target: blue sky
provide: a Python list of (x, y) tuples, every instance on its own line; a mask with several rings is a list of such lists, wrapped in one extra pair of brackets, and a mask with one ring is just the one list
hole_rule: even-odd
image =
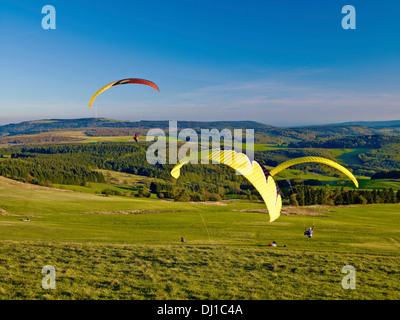
[[(0, 0), (0, 124), (38, 119), (94, 117), (94, 110), (88, 110), (89, 99), (101, 86), (116, 80), (129, 77), (144, 78), (156, 82), (160, 89), (159, 93), (148, 87), (137, 85), (128, 85), (112, 88), (97, 98), (95, 102), (100, 117), (133, 120), (252, 120), (274, 125), (297, 125), (366, 120), (400, 120), (400, 2), (363, 0), (339, 1), (284, 1), (226, 1), (222, 0), (182, 1), (63, 1), (59, 0), (39, 1)], [(344, 30), (341, 26), (342, 6), (352, 4), (356, 8), (357, 30)], [(41, 8), (48, 3), (56, 8), (56, 30), (43, 30)]]

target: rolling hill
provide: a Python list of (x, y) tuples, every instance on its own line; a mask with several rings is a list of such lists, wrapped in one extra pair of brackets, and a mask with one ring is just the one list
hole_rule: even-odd
[[(265, 138), (270, 141), (283, 140), (280, 142), (288, 142), (310, 140), (317, 138), (326, 138), (344, 136), (373, 135), (394, 135), (400, 133), (399, 121), (369, 122), (356, 122), (315, 126), (301, 127), (283, 128), (260, 123), (253, 121), (217, 121), (211, 122), (189, 121), (178, 121), (178, 129), (189, 128), (193, 128), (198, 132), (202, 129), (216, 129), (221, 130), (225, 128), (230, 129), (254, 129), (259, 138)], [(64, 130), (83, 130), (91, 128), (118, 128), (138, 130), (146, 130), (154, 128), (159, 128), (163, 130), (168, 130), (169, 126), (169, 121), (125, 121), (101, 118), (84, 118), (80, 119), (51, 119), (28, 121), (0, 126), (0, 137), (33, 134)]]

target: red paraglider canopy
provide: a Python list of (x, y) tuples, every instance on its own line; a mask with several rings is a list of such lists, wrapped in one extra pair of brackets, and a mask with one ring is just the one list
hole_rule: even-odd
[(153, 88), (159, 92), (159, 89), (157, 85), (151, 81), (143, 79), (135, 78), (126, 78), (128, 79), (124, 79), (113, 82), (105, 86), (96, 92), (91, 98), (89, 102), (89, 108), (90, 110), (93, 102), (99, 94), (108, 89), (114, 86), (125, 84), (131, 84), (129, 83), (136, 84), (141, 84), (149, 86)]
[(148, 86), (152, 87), (158, 91), (159, 93), (159, 89), (158, 86), (154, 83), (148, 80), (136, 78), (129, 78), (127, 79), (123, 79), (115, 82), (111, 85), (113, 86), (125, 84), (131, 83), (148, 85)]

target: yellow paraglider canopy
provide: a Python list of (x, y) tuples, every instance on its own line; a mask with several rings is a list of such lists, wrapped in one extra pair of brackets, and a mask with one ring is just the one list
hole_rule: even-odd
[(291, 166), (298, 164), (313, 162), (325, 164), (337, 169), (349, 177), (350, 179), (355, 185), (358, 189), (358, 182), (357, 180), (351, 172), (336, 162), (333, 161), (329, 159), (318, 157), (302, 157), (300, 158), (292, 159), (281, 164), (276, 167), (270, 171), (270, 176), (274, 176), (281, 171)]
[(186, 157), (172, 169), (171, 174), (177, 180), (180, 175), (180, 170), (183, 165), (189, 162), (203, 160), (202, 163), (204, 163), (204, 159), (210, 160), (214, 163), (218, 163), (227, 165), (234, 169), (241, 174), (251, 182), (263, 199), (267, 207), (271, 222), (275, 220), (279, 217), (282, 206), (282, 199), (279, 190), (272, 177), (288, 167), (298, 164), (313, 162), (329, 165), (347, 175), (358, 189), (358, 181), (351, 172), (336, 162), (329, 159), (318, 157), (305, 157), (293, 159), (280, 164), (269, 172), (256, 161), (251, 161), (245, 154), (236, 152), (232, 150), (225, 150), (215, 149), (211, 150), (206, 149), (195, 155)]
[(262, 197), (267, 207), (271, 222), (277, 219), (280, 215), (282, 205), (282, 201), (280, 193), (273, 179), (266, 169), (257, 162), (255, 161), (251, 161), (245, 154), (236, 152), (232, 150), (226, 150), (214, 149), (209, 153), (210, 150), (205, 150), (200, 152), (194, 156), (184, 158), (183, 160), (172, 169), (171, 174), (175, 179), (178, 179), (180, 175), (180, 170), (183, 165), (191, 161), (199, 159), (207, 159), (212, 160), (212, 163), (218, 163), (227, 165), (235, 170), (249, 180)]

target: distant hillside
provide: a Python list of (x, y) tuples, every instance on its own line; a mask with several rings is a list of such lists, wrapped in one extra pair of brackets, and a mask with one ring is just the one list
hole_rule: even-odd
[(85, 119), (55, 119), (32, 121), (27, 121), (19, 123), (0, 126), (0, 136), (6, 136), (26, 134), (33, 134), (51, 131), (54, 130), (70, 129), (79, 128), (96, 127), (96, 124), (101, 120), (92, 118)]
[(329, 126), (350, 126), (348, 125), (355, 126), (374, 127), (378, 127), (382, 128), (387, 127), (400, 127), (400, 120), (391, 120), (389, 121), (362, 121), (348, 122), (336, 124), (329, 124)]
[[(0, 126), (0, 137), (27, 134), (34, 134), (58, 130), (73, 129), (100, 128), (133, 128), (150, 129), (155, 128), (168, 129), (169, 125), (169, 121), (142, 121), (138, 122), (130, 121), (124, 121), (100, 118), (83, 118), (81, 119), (50, 119), (34, 121), (27, 121), (19, 123)], [(252, 121), (221, 121), (209, 122), (187, 121), (179, 121), (178, 124), (179, 129), (185, 128), (202, 129), (210, 129), (214, 128), (219, 129), (225, 129), (223, 128), (234, 129), (240, 128), (247, 129), (262, 129), (273, 128), (270, 126)]]
[[(287, 143), (301, 141), (310, 141), (319, 138), (335, 138), (349, 136), (388, 135), (396, 135), (400, 134), (400, 121), (366, 122), (356, 122), (345, 124), (311, 126), (305, 127), (282, 128), (268, 125), (252, 121), (217, 121), (211, 122), (189, 121), (178, 121), (178, 129), (189, 128), (195, 129), (198, 133), (201, 129), (216, 129), (221, 130), (225, 128), (231, 129), (254, 129), (256, 137), (255, 138), (258, 143)], [(81, 119), (51, 119), (35, 121), (28, 121), (19, 123), (0, 126), (0, 137), (6, 137), (20, 135), (36, 134), (53, 131), (66, 130), (80, 130), (87, 131), (91, 129), (118, 128), (140, 130), (143, 135), (148, 129), (157, 128), (165, 130), (169, 129), (169, 121), (140, 121), (140, 122), (116, 120), (100, 118), (83, 118)], [(356, 125), (362, 123), (365, 125)]]
[[(366, 127), (362, 126), (343, 125), (339, 126), (327, 125), (329, 126), (314, 126), (306, 127), (284, 128), (273, 127), (263, 131), (269, 135), (282, 136), (287, 138), (292, 141), (295, 140), (299, 141), (309, 140), (313, 140), (317, 138), (330, 138), (347, 136), (370, 135), (381, 135), (379, 134), (387, 135), (400, 134), (400, 128), (394, 128), (390, 130), (386, 128), (382, 129)], [(255, 131), (259, 132), (260, 130)]]

